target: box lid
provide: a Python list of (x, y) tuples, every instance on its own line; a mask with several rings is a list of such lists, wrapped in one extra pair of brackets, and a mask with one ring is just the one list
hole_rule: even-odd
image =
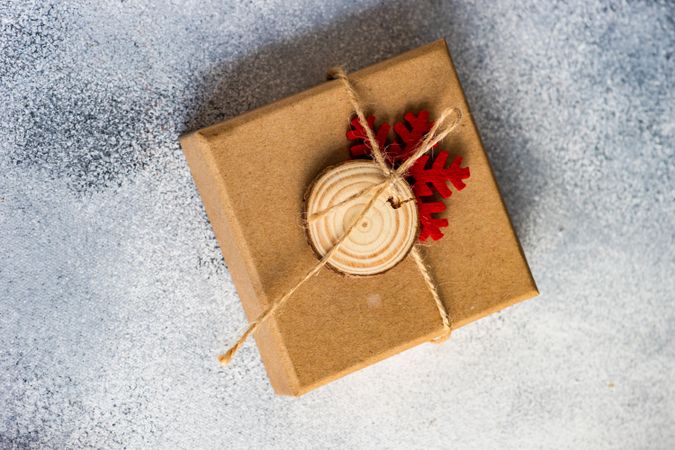
[[(274, 299), (284, 294), (318, 262), (306, 239), (302, 221), (303, 197), (307, 186), (327, 166), (349, 159), (346, 131), (353, 112), (341, 83), (332, 81), (230, 120), (181, 137), (181, 144), (249, 320), (254, 318)], [(464, 112), (459, 128), (442, 142), (441, 147), (462, 158), (472, 171), (465, 190), (445, 200), (449, 225), (443, 238), (424, 247), (425, 256), (455, 328), (537, 294), (537, 289), (508, 216), (449, 55), (445, 41), (441, 40), (362, 70), (350, 75), (369, 110), (380, 122), (400, 120), (407, 111), (429, 110), (433, 118), (450, 105)], [(279, 313), (256, 333), (256, 339), (271, 381), (278, 393), (297, 395), (443, 333), (439, 312), (414, 262), (408, 258), (388, 272), (370, 277), (348, 277), (326, 269), (300, 288)]]

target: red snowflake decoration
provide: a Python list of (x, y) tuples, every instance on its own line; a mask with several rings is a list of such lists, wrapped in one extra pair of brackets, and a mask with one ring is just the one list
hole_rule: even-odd
[[(427, 153), (417, 160), (410, 170), (408, 180), (416, 197), (421, 227), (419, 239), (423, 241), (430, 237), (435, 241), (445, 236), (440, 229), (448, 226), (448, 219), (433, 216), (445, 211), (446, 205), (435, 197), (435, 193), (444, 199), (452, 195), (448, 182), (459, 192), (466, 187), (464, 180), (470, 177), (469, 167), (461, 167), (462, 159), (459, 155), (446, 167), (449, 156), (448, 152), (440, 150), (433, 157)], [(427, 111), (420, 111), (418, 115), (409, 112), (404, 117), (404, 121), (394, 123), (394, 139), (387, 145), (391, 127), (387, 122), (375, 128), (375, 116), (367, 117), (368, 126), (372, 129), (379, 146), (383, 151), (388, 162), (395, 167), (411, 156), (433, 125)], [(354, 118), (346, 135), (351, 142), (350, 152), (352, 159), (370, 157), (371, 147), (364, 130), (357, 118)]]

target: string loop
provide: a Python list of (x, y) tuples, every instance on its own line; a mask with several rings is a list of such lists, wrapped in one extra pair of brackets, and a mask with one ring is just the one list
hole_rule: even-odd
[[(232, 346), (218, 358), (223, 365), (227, 365), (251, 334), (255, 331), (281, 308), (303, 284), (319, 272), (337, 251), (357, 225), (367, 214), (381, 195), (394, 183), (405, 178), (409, 170), (415, 162), (456, 128), (462, 117), (460, 110), (456, 108), (449, 108), (443, 111), (432, 127), (410, 157), (395, 169), (389, 166), (372, 130), (369, 125), (357, 93), (343, 68), (339, 67), (330, 70), (328, 76), (341, 81), (358, 119), (366, 134), (373, 158), (385, 177), (383, 181), (356, 194), (347, 200), (371, 197), (337, 241), (305, 276), (283, 295), (271, 303), (259, 316), (255, 318)], [(443, 341), (450, 335), (452, 328), (451, 319), (441, 299), (436, 285), (430, 272), (423, 259), (419, 246), (415, 244), (410, 253), (420, 272), (434, 300), (440, 315), (444, 332), (433, 341), (436, 342)], [(325, 215), (344, 202), (313, 214), (306, 220), (315, 220)]]

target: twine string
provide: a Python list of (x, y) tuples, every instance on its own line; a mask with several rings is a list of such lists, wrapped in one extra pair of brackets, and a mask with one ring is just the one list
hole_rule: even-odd
[[(349, 100), (366, 135), (373, 158), (384, 175), (383, 181), (356, 194), (347, 200), (371, 197), (341, 236), (312, 269), (283, 295), (275, 300), (253, 320), (232, 346), (217, 359), (226, 366), (250, 336), (282, 307), (302, 285), (318, 273), (330, 260), (383, 193), (393, 188), (395, 184), (402, 180), (404, 181), (408, 171), (416, 161), (455, 129), (461, 118), (461, 112), (456, 108), (448, 108), (443, 112), (411, 156), (395, 170), (389, 166), (372, 130), (369, 125), (357, 93), (342, 67), (329, 70), (329, 77), (340, 80), (343, 84)], [(452, 328), (450, 316), (440, 298), (437, 286), (422, 256), (418, 244), (412, 248), (410, 253), (434, 300), (440, 315), (444, 332), (432, 341), (436, 342), (444, 340), (450, 335)], [(337, 204), (315, 213), (307, 220), (317, 220), (344, 203)], [(443, 126), (446, 121), (450, 122)]]

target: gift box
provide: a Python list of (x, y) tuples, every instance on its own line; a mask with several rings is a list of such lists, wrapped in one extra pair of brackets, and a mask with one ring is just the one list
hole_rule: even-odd
[[(348, 132), (354, 111), (342, 84), (336, 79), (254, 111), (181, 137), (181, 145), (249, 321), (259, 316), (270, 304), (293, 288), (321, 256), (309, 242), (304, 214), (307, 190), (325, 169), (350, 159)], [(471, 168), (464, 190), (443, 200), (447, 208), (437, 216), (448, 220), (441, 240), (426, 239), (420, 250), (454, 329), (513, 304), (539, 294), (510, 220), (468, 107), (444, 39), (425, 46), (350, 74), (366, 108), (377, 119), (373, 124), (399, 121), (409, 112), (426, 111), (432, 119), (450, 105), (463, 113), (457, 127), (439, 145)], [(275, 392), (286, 395), (299, 395), (354, 371), (443, 334), (444, 327), (433, 297), (416, 263), (408, 256), (386, 270), (370, 276), (351, 276), (329, 268), (320, 271), (296, 290), (286, 303), (257, 329), (254, 336)]]

